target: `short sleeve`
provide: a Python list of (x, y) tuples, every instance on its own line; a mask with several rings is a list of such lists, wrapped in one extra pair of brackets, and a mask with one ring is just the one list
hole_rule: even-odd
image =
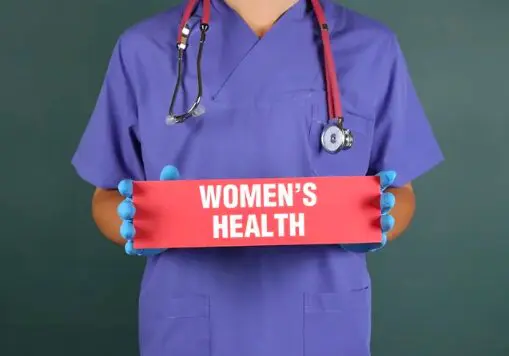
[(380, 103), (377, 112), (369, 171), (374, 174), (384, 170), (394, 170), (398, 174), (393, 186), (400, 187), (412, 181), (436, 166), (443, 160), (443, 156), (413, 85), (404, 56), (396, 39), (394, 38), (391, 46), (392, 58), (387, 64), (385, 82), (382, 86)]
[(144, 180), (144, 173), (140, 150), (140, 144), (138, 140), (137, 117), (137, 107), (133, 84), (129, 75), (128, 56), (120, 38), (117, 42), (112, 54), (96, 105), (75, 153), (72, 159), (72, 163), (81, 178), (97, 187), (105, 189), (115, 189), (120, 180), (128, 178), (136, 180)]

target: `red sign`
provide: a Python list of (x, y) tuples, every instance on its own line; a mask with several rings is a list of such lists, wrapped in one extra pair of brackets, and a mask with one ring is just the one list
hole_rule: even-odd
[(311, 178), (217, 180), (191, 180), (134, 182), (133, 199), (136, 209), (134, 224), (136, 231), (134, 247), (138, 249), (149, 248), (191, 248), (243, 246), (337, 244), (348, 243), (372, 243), (381, 242), (380, 217), (380, 183), (378, 177), (315, 177)]

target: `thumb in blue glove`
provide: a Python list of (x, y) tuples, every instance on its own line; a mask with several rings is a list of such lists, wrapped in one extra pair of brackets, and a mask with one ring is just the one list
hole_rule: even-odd
[(395, 222), (395, 220), (390, 213), (395, 204), (395, 196), (391, 193), (386, 191), (394, 182), (396, 178), (396, 172), (392, 171), (383, 171), (376, 175), (380, 178), (381, 200), (380, 198), (381, 216), (380, 221), (382, 237), (382, 241), (379, 243), (357, 244), (344, 244), (340, 246), (346, 250), (351, 252), (362, 253), (378, 251), (386, 245), (387, 241), (387, 233), (393, 229)]
[[(167, 249), (135, 249), (133, 241), (136, 233), (133, 223), (133, 219), (135, 215), (136, 211), (132, 198), (133, 194), (133, 181), (129, 179), (121, 181), (118, 185), (118, 191), (125, 199), (117, 206), (117, 212), (122, 221), (120, 229), (120, 234), (125, 240), (126, 238), (125, 251), (128, 255), (147, 256), (153, 256), (163, 252)], [(174, 166), (165, 166), (161, 172), (160, 177), (160, 181), (175, 180), (179, 179), (179, 172)]]

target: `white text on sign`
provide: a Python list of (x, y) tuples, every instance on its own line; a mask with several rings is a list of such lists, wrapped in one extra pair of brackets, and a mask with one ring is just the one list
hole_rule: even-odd
[[(304, 207), (311, 207), (317, 204), (316, 184), (309, 182), (306, 183), (283, 183), (249, 184), (203, 185), (199, 187), (202, 206), (205, 209), (223, 209), (223, 214), (213, 216), (213, 235), (215, 239), (223, 238), (227, 239), (248, 238), (295, 237), (305, 237), (305, 212), (282, 213), (280, 210), (272, 214), (267, 212), (272, 208), (294, 207), (298, 198)], [(260, 208), (260, 213), (240, 214), (237, 210), (236, 214), (224, 214), (224, 209), (237, 209), (240, 208)]]

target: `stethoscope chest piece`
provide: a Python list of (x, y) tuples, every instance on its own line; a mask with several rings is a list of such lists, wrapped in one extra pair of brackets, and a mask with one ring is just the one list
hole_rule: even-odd
[(342, 121), (338, 120), (331, 120), (323, 129), (321, 135), (321, 145), (324, 150), (329, 153), (334, 154), (351, 148), (353, 144), (353, 136), (350, 130), (342, 128)]

